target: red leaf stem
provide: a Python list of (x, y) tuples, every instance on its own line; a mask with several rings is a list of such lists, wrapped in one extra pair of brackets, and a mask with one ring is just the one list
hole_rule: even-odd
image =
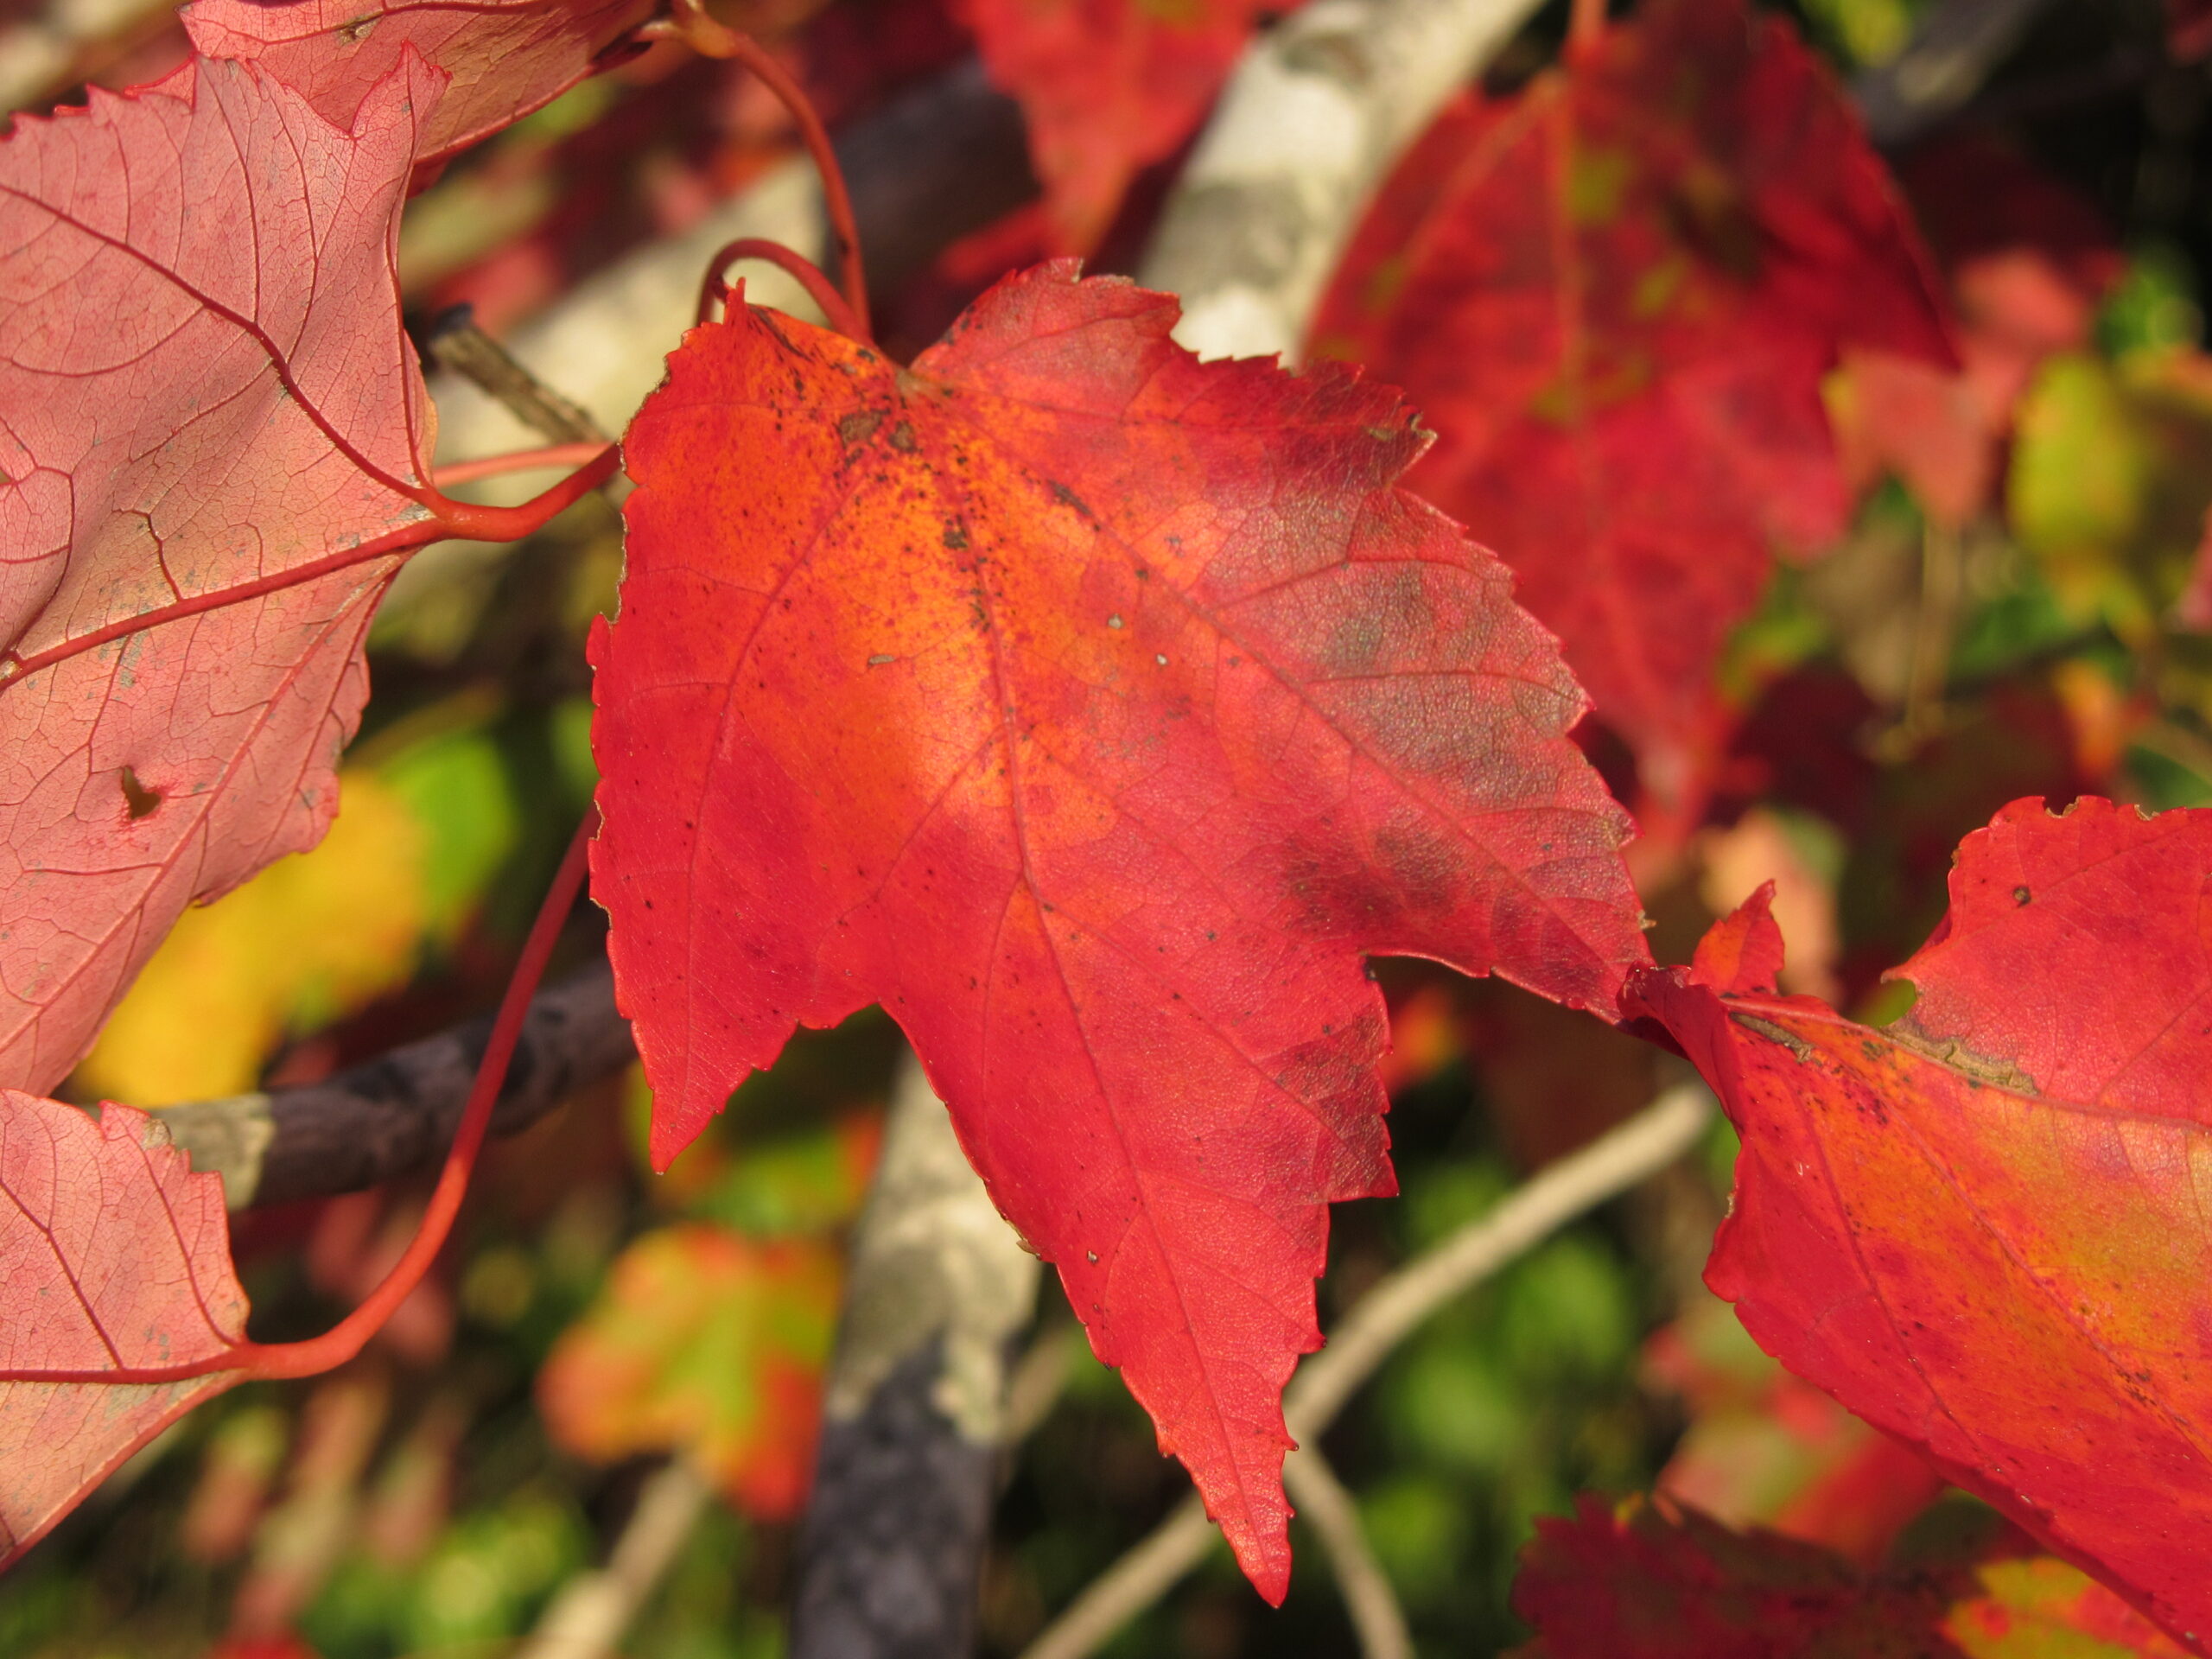
[(595, 457), (561, 482), (521, 505), (503, 508), (428, 496), (437, 517), (304, 563), (122, 618), (29, 656), (0, 652), (0, 687), (115, 640), (190, 616), (244, 602), (315, 581), (340, 570), (451, 537), (493, 541), (519, 540), (532, 533), (612, 476), (620, 462), (619, 445), (566, 445), (461, 465), (476, 472), (448, 470), (441, 475), (448, 483), (536, 465), (556, 465), (555, 455), (580, 451)]
[(432, 484), (442, 492), (448, 486), (524, 471), (580, 467), (597, 461), (607, 446), (598, 442), (587, 440), (515, 452), (455, 463), (435, 469)]
[(531, 1002), (585, 876), (588, 846), (599, 820), (593, 807), (580, 823), (531, 927), (499, 1007), (457, 1132), (417, 1232), (404, 1253), (377, 1287), (330, 1331), (303, 1341), (277, 1344), (243, 1343), (175, 1366), (91, 1370), (0, 1370), (0, 1382), (160, 1384), (234, 1370), (258, 1378), (300, 1377), (330, 1370), (354, 1357), (414, 1290), (442, 1249), (463, 1201)]
[(427, 503), (436, 513), (444, 534), (485, 541), (520, 540), (542, 528), (560, 512), (609, 480), (620, 466), (620, 446), (610, 443), (598, 449), (595, 458), (531, 500), (512, 507), (490, 506), (435, 496)]
[(255, 1345), (250, 1369), (257, 1377), (300, 1376), (332, 1369), (353, 1357), (414, 1290), (447, 1242), (466, 1193), (530, 1005), (586, 875), (588, 846), (599, 825), (596, 806), (588, 809), (537, 913), (499, 1007), (453, 1144), (416, 1235), (385, 1280), (345, 1319), (319, 1337), (292, 1344)]

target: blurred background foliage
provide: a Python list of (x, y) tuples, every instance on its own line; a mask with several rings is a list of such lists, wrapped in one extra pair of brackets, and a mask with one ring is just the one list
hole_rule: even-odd
[[(1852, 537), (1817, 565), (1783, 569), (1722, 670), (1736, 724), (1702, 829), (1640, 867), (1661, 960), (1683, 961), (1707, 922), (1774, 876), (1796, 988), (1881, 1020), (1910, 995), (1880, 980), (1939, 918), (1951, 848), (2008, 798), (2097, 791), (2156, 808), (2212, 804), (2212, 598), (2196, 583), (2212, 479), (2212, 387), (2198, 278), (2212, 252), (2212, 139), (2204, 70), (2164, 61), (2155, 5), (2057, 3), (1959, 122), (1901, 159), (1968, 325), (1967, 392), (1847, 363), (1830, 390), (1866, 494)], [(840, 1244), (863, 1196), (898, 1039), (875, 1013), (798, 1041), (663, 1178), (646, 1170), (639, 1081), (600, 1090), (493, 1153), (449, 1258), (361, 1361), (311, 1384), (241, 1388), (163, 1435), (0, 1584), (0, 1654), (31, 1659), (196, 1659), (226, 1632), (297, 1632), (324, 1659), (488, 1659), (518, 1647), (564, 1583), (603, 1558), (661, 1459), (690, 1459), (716, 1492), (626, 1648), (649, 1659), (772, 1659), (836, 1302)], [(156, 1105), (318, 1077), (489, 1005), (592, 782), (583, 632), (613, 601), (619, 522), (594, 501), (485, 582), (430, 591), (378, 632), (369, 719), (347, 758), (343, 813), (326, 842), (187, 918), (157, 954), (70, 1089)], [(1505, 1597), (1534, 1516), (1568, 1513), (1575, 1493), (1663, 1488), (1732, 1522), (1766, 1522), (1872, 1561), (1935, 1492), (1920, 1467), (1761, 1357), (1697, 1279), (1726, 1196), (1731, 1147), (1717, 1130), (1706, 1157), (1552, 1240), (1418, 1333), (1326, 1438), (1427, 1656), (1493, 1652), (1519, 1637)], [(721, 67), (656, 55), (575, 90), (456, 165), (410, 216), (402, 267), (418, 318), (465, 299), (495, 328), (524, 318), (624, 247), (678, 232), (791, 152), (789, 131), (755, 86)], [(1394, 1014), (1392, 1134), (1404, 1198), (1338, 1208), (1322, 1324), (1376, 1279), (1649, 1097), (1663, 1061), (1652, 1050), (1513, 990), (1397, 962), (1380, 965)], [(1010, 1656), (1187, 1490), (1051, 1290), (1020, 1371), (1037, 1422), (1012, 1459), (983, 1589), (984, 1650)], [(410, 1230), (423, 1188), (397, 1189), (239, 1217), (238, 1253), (260, 1332), (320, 1329), (383, 1270)], [(1322, 1656), (1355, 1650), (1335, 1589), (1301, 1536), (1302, 1567), (1280, 1613), (1255, 1600), (1223, 1555), (1122, 1634), (1114, 1655)], [(961, 28), (928, 0), (845, 0), (769, 21), (835, 119), (964, 53)], [(889, 324), (925, 333), (1034, 236), (1020, 217), (925, 264)], [(1846, 73), (1892, 58), (1929, 0), (1803, 0), (1798, 18)]]

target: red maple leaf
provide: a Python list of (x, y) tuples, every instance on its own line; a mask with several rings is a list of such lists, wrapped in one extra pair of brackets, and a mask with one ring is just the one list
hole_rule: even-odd
[(417, 138), (417, 165), (427, 169), (540, 106), (602, 67), (604, 55), (654, 10), (654, 0), (194, 0), (182, 15), (194, 46), (205, 57), (257, 61), (340, 128), (352, 129), (365, 97), (396, 67), (409, 47), (453, 78), (435, 111), (427, 112)]
[[(0, 148), (0, 245), (10, 249), (0, 302), (0, 505), (10, 558), (0, 569), (0, 1083), (43, 1091), (75, 1064), (124, 986), (188, 903), (217, 895), (281, 855), (314, 844), (335, 810), (334, 760), (366, 694), (360, 639), (400, 553), (438, 534), (424, 463), (433, 416), (399, 315), (391, 264), (401, 195), (442, 79), (410, 53), (363, 101), (353, 131), (336, 130), (258, 66), (199, 60), (154, 87), (18, 126)], [(128, 632), (133, 618), (359, 556), (388, 542), (395, 551), (274, 592)]]
[(1020, 100), (1028, 123), (1032, 158), (1044, 184), (1054, 251), (1087, 253), (1103, 238), (1130, 182), (1141, 168), (1173, 155), (1197, 128), (1262, 13), (1295, 9), (1270, 0), (961, 0), (992, 79)]
[[(1884, 1031), (1855, 1025), (1815, 1001), (1732, 988), (1681, 969), (1638, 974), (1622, 1006), (1663, 1023), (1720, 1094), (1743, 1138), (1733, 1201), (1707, 1274), (1764, 1349), (1879, 1427), (1905, 1440), (2060, 1554), (2082, 1564), (2175, 1632), (2212, 1630), (2212, 1584), (2202, 1569), (2212, 1529), (2212, 1452), (2199, 1427), (2212, 1408), (2212, 1230), (2205, 1225), (2198, 1176), (2212, 1150), (2204, 1079), (2212, 1059), (2212, 939), (2204, 931), (2212, 811), (2174, 811), (2156, 818), (2091, 799), (2054, 818), (2031, 799), (2013, 804), (1960, 847), (1948, 921), (1898, 975), (1917, 984), (1921, 999), (1908, 1019)], [(1774, 927), (1757, 899), (1721, 929), (1770, 936)]]
[[(222, 1183), (213, 1173), (194, 1174), (158, 1119), (125, 1106), (106, 1104), (97, 1120), (81, 1109), (0, 1088), (0, 1273), (8, 1292), (0, 1307), (0, 1370), (33, 1368), (86, 1373), (180, 1365), (224, 1356), (243, 1342), (247, 1305), (231, 1266)], [(13, 1561), (128, 1456), (184, 1412), (242, 1379), (238, 1370), (217, 1370), (196, 1378), (156, 1383), (0, 1381), (0, 1568)]]
[(1618, 849), (1625, 823), (1566, 735), (1583, 705), (1548, 637), (1512, 604), (1503, 568), (1393, 483), (1427, 441), (1395, 394), (1330, 366), (1298, 378), (1262, 361), (1202, 365), (1170, 340), (1173, 301), (1058, 264), (1002, 283), (906, 371), (842, 339), (756, 310), (690, 334), (626, 440), (635, 478), (621, 620), (594, 640), (603, 830), (593, 862), (622, 996), (656, 1092), (653, 1155), (664, 1166), (790, 1034), (880, 1001), (912, 1039), (997, 1204), (1061, 1276), (1101, 1357), (1124, 1370), (1267, 1596), (1287, 1582), (1279, 1392), (1298, 1355), (1319, 1345), (1313, 1301), (1331, 1200), (1390, 1191), (1378, 1080), (1384, 1011), (1361, 953), (1423, 954), (1594, 1008), (1644, 950)]
[(1316, 319), (1314, 346), (1404, 385), (1440, 435), (1410, 482), (1496, 546), (1516, 574), (1521, 601), (1554, 630), (1602, 716), (1634, 745), (1656, 804), (1679, 811), (1694, 805), (1717, 737), (1710, 679), (1722, 643), (1762, 590), (1775, 547), (1808, 555), (1840, 533), (1847, 501), (1820, 398), (1820, 380), (1846, 342), (1949, 360), (1936, 285), (1889, 179), (1831, 79), (1782, 22), (1730, 0), (1655, 0), (1514, 99), (1457, 103), (1424, 137), (1381, 192)]

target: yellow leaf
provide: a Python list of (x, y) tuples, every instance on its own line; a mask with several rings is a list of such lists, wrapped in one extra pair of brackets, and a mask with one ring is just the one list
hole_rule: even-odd
[(239, 1092), (253, 1087), (266, 1058), (289, 1029), (320, 1023), (357, 1008), (409, 977), (425, 926), (426, 833), (397, 794), (372, 774), (352, 769), (342, 776), (341, 810), (326, 838), (308, 853), (285, 858), (207, 907), (188, 911), (146, 966), (76, 1075), (79, 1090), (147, 1107)]

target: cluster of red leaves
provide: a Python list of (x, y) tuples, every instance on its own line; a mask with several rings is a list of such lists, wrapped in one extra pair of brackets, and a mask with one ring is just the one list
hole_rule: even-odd
[[(1172, 300), (1055, 264), (1007, 279), (905, 370), (863, 345), (746, 307), (690, 334), (627, 438), (633, 494), (621, 621), (594, 635), (604, 833), (593, 855), (620, 990), (656, 1092), (653, 1156), (664, 1165), (793, 1033), (880, 1001), (911, 1036), (1001, 1209), (1055, 1265), (1100, 1357), (1122, 1369), (1266, 1596), (1287, 1584), (1281, 1384), (1310, 1349), (1330, 1201), (1390, 1191), (1372, 953), (1428, 957), (1662, 1035), (1713, 1083), (1745, 1145), (1711, 1277), (1766, 1348), (2175, 1634), (2208, 1627), (2204, 1231), (2194, 1199), (2208, 1038), (2207, 817), (2016, 804), (1961, 849), (1950, 919), (1906, 969), (1920, 1005), (1886, 1030), (1775, 991), (1781, 938), (1757, 901), (1709, 935), (1691, 969), (1651, 969), (1621, 849), (1629, 823), (1572, 741), (1586, 676), (1663, 815), (1696, 807), (1722, 737), (1710, 670), (1779, 549), (1809, 555), (1840, 529), (1848, 493), (1819, 385), (1847, 346), (1955, 365), (1948, 319), (1891, 183), (1826, 78), (1787, 30), (1729, 0), (1656, 0), (1511, 101), (1456, 108), (1383, 195), (1319, 326), (1322, 342), (1414, 387), (1443, 435), (1433, 451), (1399, 394), (1344, 369), (1199, 363), (1171, 342)], [(92, 1119), (42, 1098), (180, 910), (319, 835), (364, 689), (361, 632), (400, 556), (473, 521), (428, 485), (429, 411), (390, 274), (398, 209), (410, 181), (620, 52), (641, 5), (200, 3), (194, 60), (162, 84), (22, 128), (0, 148), (4, 507), (11, 560), (0, 599), (0, 1255), (11, 1274), (0, 1376), (7, 1547), (19, 1550), (132, 1447), (235, 1371), (147, 1382), (243, 1343), (218, 1195), (127, 1108)], [(1873, 1586), (1841, 1564), (1647, 1510), (1624, 1522), (1594, 1511), (1545, 1534), (1522, 1598), (1549, 1652), (1731, 1652), (1729, 1632), (1811, 1606), (1829, 1645), (1993, 1617), (1955, 1583)], [(1133, 169), (1188, 133), (1251, 14), (1230, 4), (1169, 21), (1135, 7), (977, 8), (992, 62), (1028, 92), (1062, 238), (1093, 241)], [(2070, 1628), (2160, 1650), (2135, 1613), (2037, 1565), (2025, 1596)], [(1554, 1567), (1581, 1554), (1640, 1586), (1629, 1624), (1555, 1597)], [(772, 1509), (791, 1501), (795, 1465), (734, 1459), (730, 1478)], [(1067, 90), (1103, 56), (1139, 66), (1104, 101)], [(1400, 485), (1408, 475), (1505, 550), (1502, 563)]]

